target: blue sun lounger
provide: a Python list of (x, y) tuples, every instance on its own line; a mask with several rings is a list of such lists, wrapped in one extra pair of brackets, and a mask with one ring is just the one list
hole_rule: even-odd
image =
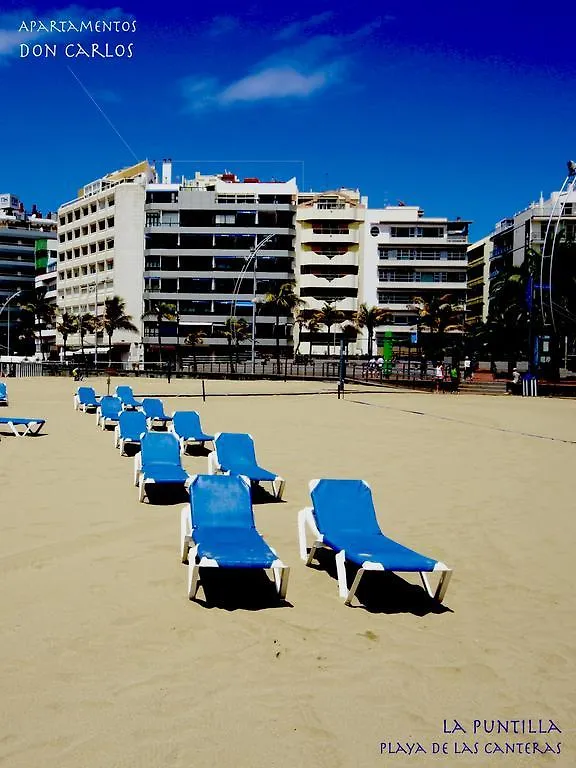
[(104, 431), (108, 425), (118, 424), (119, 415), (122, 411), (121, 401), (117, 397), (111, 396), (103, 396), (97, 409), (96, 420), (97, 425)]
[[(340, 596), (344, 598), (347, 605), (351, 604), (363, 574), (367, 570), (389, 571), (401, 573), (419, 573), (424, 587), (429, 596), (442, 602), (446, 592), (452, 572), (445, 564), (422, 555), (386, 537), (379, 527), (373, 503), (370, 487), (363, 480), (329, 479), (311, 480), (310, 489), (313, 506), (300, 511), (298, 519), (300, 556), (309, 566), (318, 548), (326, 547), (335, 551)], [(348, 590), (345, 564), (348, 559), (359, 567), (352, 585)], [(437, 590), (432, 592), (426, 573), (435, 572), (440, 574)], [(306, 525), (310, 528), (314, 538), (314, 543), (308, 554), (306, 538)]]
[(0, 405), (3, 405), (8, 406), (9, 402), (8, 401), (7, 387), (5, 383), (4, 382), (0, 382)]
[(115, 428), (115, 438), (114, 443), (116, 448), (120, 448), (121, 455), (125, 455), (125, 443), (140, 446), (142, 437), (147, 431), (147, 424), (145, 415), (142, 412), (133, 410), (120, 411), (118, 422)]
[(285, 480), (279, 476), (260, 467), (256, 459), (254, 443), (252, 436), (246, 433), (216, 433), (214, 441), (214, 450), (208, 458), (209, 474), (228, 474), (245, 476), (254, 483), (265, 481), (271, 482), (274, 494), (280, 500), (284, 492)]
[(81, 386), (83, 387), (78, 387), (76, 394), (74, 396), (74, 409), (86, 412), (89, 410), (96, 410), (99, 405), (99, 398), (92, 387)]
[(179, 441), (181, 453), (185, 455), (187, 446), (192, 443), (199, 443), (204, 446), (205, 442), (214, 441), (214, 435), (209, 435), (204, 433), (201, 426), (199, 414), (195, 411), (175, 411), (172, 416), (172, 422), (169, 427)]
[(141, 451), (135, 456), (134, 473), (134, 484), (139, 487), (139, 501), (143, 501), (147, 493), (146, 484), (184, 484), (187, 488), (190, 483), (190, 475), (182, 468), (180, 455), (179, 444), (175, 436), (169, 433), (162, 433), (148, 432), (141, 438)]
[(115, 390), (115, 395), (120, 399), (123, 409), (137, 409), (142, 407), (142, 401), (136, 400), (131, 386), (117, 386)]
[(199, 587), (200, 569), (204, 567), (227, 568), (272, 569), (279, 598), (283, 600), (286, 596), (289, 574), (289, 570), (278, 557), (276, 552), (267, 544), (255, 526), (250, 493), (250, 482), (246, 477), (230, 476), (195, 475), (192, 479), (190, 490), (190, 504), (183, 508), (181, 514), (181, 554), (182, 562), (188, 561), (188, 597), (193, 600)]
[(167, 426), (168, 422), (170, 422), (172, 417), (165, 414), (162, 401), (158, 398), (144, 398), (142, 402), (142, 407), (148, 422), (148, 427), (151, 431), (156, 426)]
[[(14, 435), (18, 437), (22, 437), (26, 435), (37, 435), (45, 423), (45, 419), (35, 418), (28, 418), (8, 416), (4, 417), (0, 417), (0, 425), (4, 424), (9, 426)], [(22, 428), (21, 433), (18, 429), (18, 426)]]

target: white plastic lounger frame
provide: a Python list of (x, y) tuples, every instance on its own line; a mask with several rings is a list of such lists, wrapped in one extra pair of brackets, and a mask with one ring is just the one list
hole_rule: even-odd
[(23, 437), (27, 435), (37, 435), (45, 422), (43, 421), (31, 421), (25, 424), (21, 423), (17, 425), (23, 427), (23, 431), (19, 432), (16, 424), (7, 418), (5, 418), (0, 423), (1, 424), (6, 424), (11, 430), (16, 437)]
[[(217, 474), (229, 475), (232, 473), (228, 470), (223, 470), (218, 462), (216, 442), (221, 432), (217, 432), (214, 436), (214, 450), (208, 455), (208, 474), (214, 475)], [(271, 482), (274, 495), (278, 500), (282, 499), (285, 487), (285, 480), (278, 475)], [(254, 441), (253, 437), (249, 433), (249, 437)]]
[[(181, 509), (181, 535), (180, 540), (181, 560), (183, 564), (188, 564), (188, 596), (190, 600), (194, 599), (201, 584), (200, 577), (200, 568), (206, 567), (215, 568), (221, 567), (215, 559), (203, 557), (196, 563), (198, 546), (194, 544), (191, 524), (190, 503)], [(290, 571), (290, 567), (285, 565), (280, 559), (275, 559), (268, 569), (273, 571), (274, 582), (280, 599), (284, 600), (286, 596)], [(243, 476), (239, 477), (250, 487), (250, 480)], [(276, 550), (270, 546), (271, 551), (277, 556)], [(195, 476), (191, 476), (192, 483)]]
[[(334, 551), (330, 546), (324, 543), (323, 536), (318, 530), (314, 517), (312, 507), (307, 507), (300, 510), (298, 517), (299, 549), (301, 559), (309, 566), (313, 560), (318, 549), (325, 548)], [(345, 565), (346, 559), (346, 550), (340, 550), (335, 557), (340, 597), (345, 599), (345, 605), (351, 605), (362, 577), (365, 571), (386, 571), (385, 567), (380, 563), (366, 561), (359, 567), (351, 587), (348, 588), (346, 569)], [(434, 567), (434, 571), (440, 574), (439, 580), (436, 590), (432, 590), (426, 573), (419, 572), (425, 590), (430, 597), (442, 602), (446, 593), (453, 570), (449, 568), (443, 563), (438, 561)], [(307, 548), (306, 526), (308, 526), (314, 538), (314, 542), (309, 552)], [(311, 492), (319, 480), (314, 480), (309, 483)]]

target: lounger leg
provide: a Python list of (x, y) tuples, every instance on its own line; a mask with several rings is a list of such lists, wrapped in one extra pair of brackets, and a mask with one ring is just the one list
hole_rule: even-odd
[(322, 545), (317, 542), (314, 542), (307, 557), (305, 558), (306, 562), (306, 566), (309, 566), (311, 564), (315, 557), (317, 549), (322, 547)]
[(23, 435), (19, 433), (12, 421), (7, 422), (7, 423), (14, 435), (18, 437), (22, 437)]
[(114, 432), (114, 448), (118, 448), (120, 444), (119, 434), (119, 430), (118, 426), (116, 426)]
[(188, 596), (191, 601), (195, 598), (198, 589), (199, 583), (199, 566), (194, 562), (190, 562), (188, 568)]
[(208, 473), (209, 475), (213, 475), (217, 474), (216, 467), (215, 458), (213, 453), (211, 453), (208, 457)]
[(363, 574), (364, 572), (364, 568), (359, 568), (357, 572), (352, 585), (345, 600), (345, 605), (351, 605), (351, 604), (356, 592)]
[(441, 575), (434, 597), (442, 604), (444, 598), (452, 575), (452, 571), (444, 571)]
[(427, 594), (427, 595), (431, 598), (435, 597), (431, 589), (429, 581), (425, 573), (420, 571), (420, 575), (423, 586)]
[(288, 582), (289, 578), (290, 568), (285, 566), (281, 567), (273, 568), (274, 577), (276, 586), (278, 593), (279, 599), (284, 600), (286, 597)]
[(141, 477), (140, 476), (139, 487), (139, 501), (143, 503), (146, 493), (145, 486), (145, 482), (143, 478)]
[(180, 539), (181, 549), (181, 559), (182, 563), (186, 563), (188, 560), (190, 545), (190, 510), (188, 506), (181, 509), (181, 535)]
[(278, 500), (281, 500), (284, 492), (285, 481), (282, 477), (277, 477), (272, 483), (273, 490), (275, 495)]
[(347, 579), (345, 564), (345, 550), (340, 550), (335, 557), (338, 579), (340, 597), (347, 598), (348, 594)]

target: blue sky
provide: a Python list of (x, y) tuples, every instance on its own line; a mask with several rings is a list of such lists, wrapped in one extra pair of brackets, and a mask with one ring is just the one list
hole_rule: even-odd
[[(531, 12), (527, 4), (489, 1), (466, 8), (464, 3), (292, 3), (168, 2), (149, 6), (134, 2), (88, 9), (79, 4), (4, 3), (0, 12), (0, 81), (4, 84), (0, 126), (2, 157), (0, 192), (10, 192), (46, 211), (72, 198), (82, 184), (139, 159), (174, 158), (176, 175), (227, 170), (264, 179), (296, 177), (303, 190), (358, 186), (373, 208), (399, 201), (420, 205), (429, 216), (457, 216), (473, 220), (472, 238), (484, 237), (495, 223), (562, 185), (567, 159), (576, 158), (576, 63), (569, 37), (576, 26), (575, 5)], [(66, 24), (98, 19), (136, 22), (135, 32), (79, 32)], [(32, 46), (57, 45), (56, 56), (33, 57)], [(49, 26), (50, 20), (65, 22), (66, 31), (33, 29), (31, 21)], [(93, 43), (110, 56), (89, 55)]]

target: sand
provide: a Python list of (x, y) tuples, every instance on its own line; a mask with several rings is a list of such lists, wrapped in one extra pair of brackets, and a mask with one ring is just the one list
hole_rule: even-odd
[[(574, 644), (576, 615), (571, 575), (576, 527), (572, 486), (576, 462), (576, 401), (422, 394), (392, 390), (378, 393), (359, 387), (339, 402), (334, 394), (294, 394), (330, 390), (324, 383), (207, 382), (208, 393), (259, 393), (263, 396), (176, 398), (168, 395), (200, 392), (198, 381), (134, 380), (134, 392), (163, 394), (167, 409), (198, 409), (206, 431), (251, 431), (261, 464), (286, 478), (285, 502), (255, 505), (257, 526), (291, 569), (286, 606), (277, 606), (265, 576), (222, 575), (210, 581), (197, 604), (186, 599), (186, 570), (179, 558), (180, 497), (171, 496), (168, 503), (140, 504), (132, 480), (133, 461), (113, 449), (113, 435), (96, 429), (94, 416), (73, 411), (71, 379), (8, 379), (10, 406), (1, 413), (47, 418), (44, 437), (19, 439), (3, 434), (0, 444), (0, 605), (0, 764), (16, 768), (230, 766), (250, 768), (403, 766), (576, 765)], [(306, 568), (298, 557), (297, 511), (309, 503), (308, 480), (321, 477), (363, 477), (372, 487), (382, 528), (388, 535), (455, 568), (443, 609), (397, 578), (372, 575), (362, 593), (365, 604), (347, 609), (339, 597), (329, 557), (322, 568)], [(472, 733), (473, 720), (532, 720), (532, 728), (556, 724), (562, 734)], [(531, 742), (561, 744), (559, 755), (491, 754), (493, 745)], [(183, 461), (189, 472), (206, 472), (207, 458), (188, 456)], [(447, 754), (432, 754), (433, 743), (446, 744)], [(102, 392), (106, 381), (86, 381)]]

